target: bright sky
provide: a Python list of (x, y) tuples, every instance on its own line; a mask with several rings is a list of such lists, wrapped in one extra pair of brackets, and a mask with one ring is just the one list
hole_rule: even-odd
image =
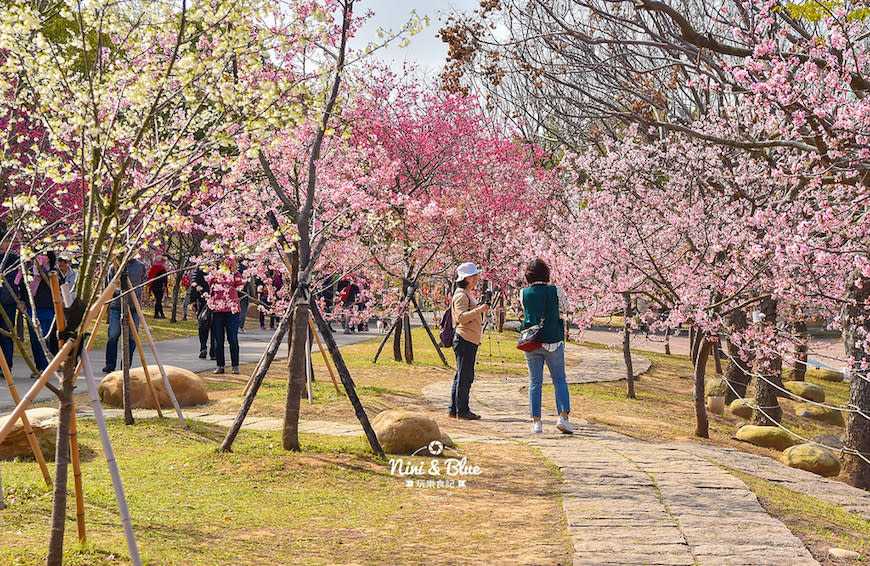
[(434, 0), (425, 2), (401, 0), (363, 0), (354, 6), (357, 14), (371, 9), (375, 14), (358, 33), (352, 46), (359, 49), (371, 42), (377, 41), (376, 30), (380, 28), (397, 32), (410, 17), (411, 10), (415, 10), (420, 17), (429, 16), (430, 25), (420, 33), (412, 37), (409, 46), (400, 49), (396, 43), (376, 53), (377, 59), (390, 63), (393, 67), (399, 69), (404, 61), (413, 62), (419, 65), (425, 76), (434, 78), (440, 71), (447, 54), (446, 44), (442, 43), (436, 34), (448, 15), (455, 11), (470, 11), (480, 7), (480, 0)]

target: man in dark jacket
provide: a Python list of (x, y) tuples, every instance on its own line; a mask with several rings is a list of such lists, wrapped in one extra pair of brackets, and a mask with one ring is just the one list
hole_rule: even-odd
[[(118, 352), (118, 342), (121, 336), (121, 310), (120, 289), (115, 291), (109, 307), (108, 339), (106, 347), (106, 365), (103, 369), (104, 374), (116, 370)], [(135, 291), (138, 300), (141, 306), (143, 292), (143, 287), (146, 281), (147, 267), (137, 259), (132, 259), (127, 265), (126, 269), (130, 284)], [(129, 335), (130, 351), (130, 362), (131, 364), (135, 350), (135, 341), (131, 330)], [(131, 324), (138, 328), (139, 317), (135, 309), (130, 308)], [(107, 282), (112, 280), (115, 275), (115, 267), (111, 267), (107, 275)]]

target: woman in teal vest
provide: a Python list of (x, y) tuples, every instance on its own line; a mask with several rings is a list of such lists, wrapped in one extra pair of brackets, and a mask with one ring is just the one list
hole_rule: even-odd
[(522, 289), (520, 298), (523, 309), (522, 330), (544, 322), (540, 339), (541, 347), (525, 354), (530, 377), (529, 396), (530, 413), (533, 421), (532, 433), (542, 433), (541, 411), (543, 374), (543, 367), (546, 362), (554, 386), (556, 406), (558, 413), (557, 429), (564, 434), (573, 434), (573, 429), (569, 421), (570, 401), (566, 380), (564, 350), (564, 323), (559, 313), (568, 311), (567, 299), (559, 288), (549, 284), (550, 270), (546, 263), (539, 259), (535, 259), (528, 264), (525, 274), (529, 286)]

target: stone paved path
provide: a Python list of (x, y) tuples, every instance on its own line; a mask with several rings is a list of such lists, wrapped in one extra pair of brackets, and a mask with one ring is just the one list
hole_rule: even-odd
[[(566, 381), (570, 384), (619, 381), (625, 379), (627, 373), (622, 351), (584, 348), (569, 344), (566, 350)], [(633, 375), (637, 376), (645, 372), (650, 368), (651, 362), (646, 358), (637, 354), (632, 354), (632, 363)]]
[[(480, 425), (540, 449), (563, 473), (562, 495), (569, 531), (574, 540), (574, 565), (642, 564), (659, 565), (818, 565), (804, 546), (782, 523), (768, 515), (745, 484), (707, 460), (674, 446), (645, 442), (581, 421), (575, 423), (576, 433), (572, 436), (559, 434), (554, 428), (555, 418), (545, 419), (545, 434), (535, 436), (529, 432), (530, 424), (524, 413), (527, 401), (524, 390), (525, 380), (505, 378), (476, 382), (472, 390), (473, 402), (483, 415)], [(446, 382), (424, 387), (424, 395), (438, 407), (447, 407), (451, 385)]]

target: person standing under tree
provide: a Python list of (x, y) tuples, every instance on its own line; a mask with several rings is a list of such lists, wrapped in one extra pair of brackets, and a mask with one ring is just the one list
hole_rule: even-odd
[(243, 276), (238, 272), (235, 259), (230, 257), (225, 259), (220, 269), (211, 271), (206, 278), (210, 286), (210, 292), (208, 302), (213, 314), (212, 328), (214, 335), (217, 366), (213, 374), (224, 374), (225, 368), (224, 338), (229, 342), (230, 354), (233, 374), (239, 374), (239, 353), (238, 330), (240, 311), (240, 304), (239, 293), (244, 287), (245, 282)]
[[(108, 339), (106, 346), (106, 365), (102, 371), (108, 373), (115, 370), (117, 364), (118, 344), (121, 334), (121, 311), (120, 288), (113, 293), (113, 299), (110, 303), (109, 310)], [(136, 259), (131, 259), (126, 266), (127, 276), (140, 304), (142, 301), (143, 289), (146, 279), (147, 268), (144, 263)], [(129, 333), (130, 350), (128, 363), (132, 365), (132, 361), (136, 346), (132, 330), (132, 324), (138, 329), (139, 318), (136, 309), (130, 309), (131, 319), (131, 329)], [(111, 266), (106, 277), (107, 284), (115, 277), (116, 268)]]
[[(0, 343), (0, 348), (11, 370), (13, 362), (14, 343), (11, 337), (12, 328), (9, 326), (15, 324), (17, 313), (17, 295), (13, 286), (19, 270), (19, 256), (11, 248), (13, 241), (12, 234), (8, 233), (5, 225), (0, 224), (0, 277), (0, 307), (6, 312), (6, 317), (0, 316)], [(5, 322), (8, 318), (9, 324)]]
[(448, 416), (465, 420), (479, 420), (480, 416), (472, 412), (469, 407), (470, 390), (474, 379), (474, 367), (478, 348), (482, 338), (483, 315), (491, 308), (488, 304), (478, 304), (473, 292), (480, 278), (480, 273), (474, 263), (466, 262), (457, 267), (457, 289), (452, 298), (452, 319), (455, 326), (453, 345), (457, 368), (453, 384)]
[(557, 411), (559, 415), (556, 429), (565, 434), (573, 434), (573, 429), (568, 418), (570, 411), (570, 398), (566, 380), (564, 349), (564, 324), (560, 314), (568, 311), (567, 299), (559, 288), (550, 284), (550, 269), (541, 259), (534, 259), (527, 265), (525, 279), (529, 285), (521, 290), (520, 299), (523, 310), (523, 319), (520, 331), (542, 323), (542, 329), (539, 348), (525, 353), (530, 378), (529, 395), (530, 414), (533, 422), (532, 433), (542, 433), (541, 411), (543, 376), (543, 367), (546, 362), (554, 388)]
[(167, 286), (167, 270), (165, 265), (166, 259), (164, 256), (157, 256), (147, 273), (148, 287), (155, 299), (154, 319), (166, 319), (162, 305)]

